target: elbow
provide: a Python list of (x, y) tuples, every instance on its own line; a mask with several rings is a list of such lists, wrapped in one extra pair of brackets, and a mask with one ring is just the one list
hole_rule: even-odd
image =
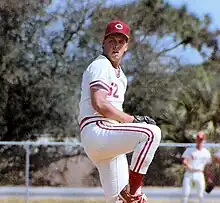
[(105, 116), (106, 112), (107, 112), (106, 103), (105, 101), (93, 101), (92, 104), (93, 107), (96, 111), (104, 116)]

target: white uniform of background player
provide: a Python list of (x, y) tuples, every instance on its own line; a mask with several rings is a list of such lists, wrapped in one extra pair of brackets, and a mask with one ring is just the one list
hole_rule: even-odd
[[(108, 93), (107, 100), (115, 107), (122, 112), (123, 110), (124, 95), (127, 87), (127, 80), (120, 66), (116, 70), (106, 56), (100, 55), (89, 65), (83, 75), (79, 118), (81, 134), (81, 141), (88, 156), (95, 164), (99, 172), (101, 183), (103, 187), (106, 199), (108, 203), (113, 203), (117, 202), (118, 196), (121, 191), (129, 182), (129, 170), (126, 157), (126, 153), (134, 151), (130, 168), (134, 171), (141, 174), (146, 174), (149, 166), (159, 145), (161, 134), (160, 128), (155, 125), (153, 125), (142, 123), (120, 123), (103, 116), (94, 109), (91, 100), (91, 88), (100, 89)], [(119, 22), (121, 26), (124, 22)]]
[(193, 182), (194, 183), (197, 190), (198, 198), (199, 196), (200, 203), (203, 203), (204, 199), (205, 183), (204, 171), (205, 167), (207, 164), (211, 164), (212, 160), (211, 154), (203, 145), (205, 137), (205, 134), (201, 132), (200, 131), (197, 135), (196, 140), (196, 147), (190, 147), (186, 149), (182, 156), (183, 160), (184, 163), (186, 167), (183, 180), (183, 203), (187, 203), (191, 190)]

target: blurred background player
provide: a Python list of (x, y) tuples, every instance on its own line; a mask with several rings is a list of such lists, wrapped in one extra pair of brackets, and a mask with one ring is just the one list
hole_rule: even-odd
[[(140, 192), (143, 178), (147, 171), (161, 140), (161, 130), (156, 125), (154, 120), (147, 116), (134, 116), (123, 112), (124, 95), (127, 87), (127, 79), (123, 72), (120, 65), (122, 57), (127, 50), (130, 36), (130, 29), (128, 25), (121, 21), (112, 21), (107, 24), (102, 45), (103, 49), (103, 53), (99, 56), (91, 63), (83, 74), (79, 118), (81, 137), (81, 141), (88, 156), (93, 162), (98, 169), (101, 182), (107, 203), (116, 203), (119, 199), (129, 203), (147, 203), (146, 196)], [(129, 170), (126, 153), (133, 152), (130, 168)]]
[(211, 153), (204, 147), (204, 143), (206, 138), (206, 135), (202, 132), (198, 132), (196, 136), (196, 146), (194, 147), (190, 147), (186, 149), (182, 156), (183, 160), (183, 164), (185, 168), (185, 171), (182, 185), (183, 187), (183, 198), (182, 203), (187, 203), (191, 191), (192, 185), (193, 184), (195, 184), (196, 189), (199, 200), (199, 203), (204, 203), (205, 186), (206, 188), (204, 172), (208, 175), (209, 174), (211, 170), (210, 169), (212, 161)]

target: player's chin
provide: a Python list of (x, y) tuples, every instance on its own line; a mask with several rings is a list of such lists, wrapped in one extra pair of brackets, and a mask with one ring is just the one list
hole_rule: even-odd
[(116, 62), (116, 61), (120, 60), (122, 56), (118, 54), (115, 54), (111, 56), (111, 60)]

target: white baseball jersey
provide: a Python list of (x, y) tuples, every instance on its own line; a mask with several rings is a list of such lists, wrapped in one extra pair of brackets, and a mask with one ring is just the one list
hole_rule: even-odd
[(161, 129), (157, 126), (144, 123), (121, 123), (113, 121), (100, 115), (93, 107), (91, 103), (91, 93), (90, 88), (97, 88), (107, 92), (108, 94), (107, 99), (113, 106), (122, 111), (122, 107), (124, 100), (124, 96), (127, 85), (127, 80), (120, 67), (116, 70), (105, 56), (101, 55), (91, 63), (83, 74), (82, 85), (81, 98), (79, 106), (80, 107), (79, 120), (81, 140), (85, 151), (89, 158), (91, 159), (98, 169), (100, 177), (107, 203), (115, 203), (118, 195), (121, 191), (129, 182), (129, 168), (126, 156), (125, 154), (133, 151), (130, 167), (131, 170), (137, 173), (146, 174), (149, 166), (159, 145), (161, 137)]
[(79, 121), (86, 117), (88, 117), (96, 115), (101, 115), (93, 108), (91, 103), (90, 88), (99, 88), (108, 93), (107, 99), (111, 104), (117, 108), (117, 109), (122, 110), (122, 106), (124, 101), (124, 96), (127, 86), (127, 79), (122, 70), (120, 67), (117, 69), (114, 68), (111, 63), (105, 56), (101, 55), (100, 55), (91, 63), (83, 74), (82, 84), (81, 97), (80, 103), (79, 106), (80, 110), (78, 119)]
[(201, 148), (203, 149), (199, 150), (195, 147), (191, 147), (186, 149), (182, 156), (182, 158), (186, 158), (191, 166), (192, 166), (192, 169), (199, 170), (203, 171), (206, 165), (212, 162), (211, 153), (205, 148)]

